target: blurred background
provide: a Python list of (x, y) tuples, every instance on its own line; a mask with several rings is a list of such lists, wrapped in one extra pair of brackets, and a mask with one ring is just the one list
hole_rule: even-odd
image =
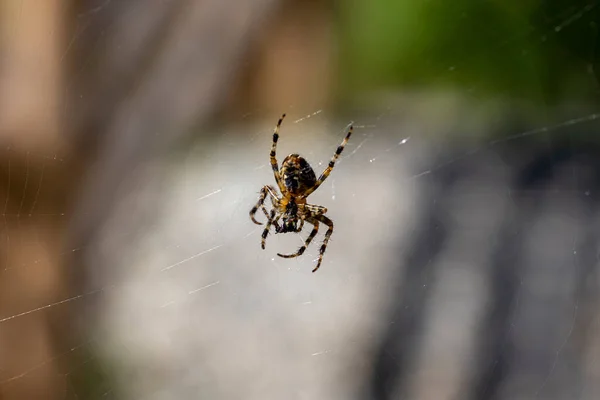
[[(600, 277), (598, 273), (600, 229), (600, 163), (599, 2), (588, 0), (486, 1), (166, 0), (0, 0), (0, 399), (597, 399), (600, 395)], [(301, 257), (286, 260), (275, 255), (297, 250), (309, 233), (268, 236), (266, 250), (259, 248), (262, 229), (247, 218), (262, 186), (275, 183), (268, 159), (274, 124), (285, 111), (278, 150), (279, 161), (291, 152), (304, 155), (319, 175), (353, 122), (355, 130), (335, 169), (309, 201), (325, 207), (336, 226), (319, 272), (311, 273), (325, 228)]]

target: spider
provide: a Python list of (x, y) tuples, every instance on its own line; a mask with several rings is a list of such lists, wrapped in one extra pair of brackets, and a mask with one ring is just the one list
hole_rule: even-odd
[[(333, 232), (333, 221), (324, 215), (328, 211), (325, 207), (307, 203), (306, 198), (320, 186), (329, 175), (348, 141), (354, 129), (351, 125), (341, 145), (337, 149), (327, 167), (317, 180), (312, 168), (306, 160), (298, 154), (290, 154), (284, 159), (280, 171), (276, 157), (276, 148), (279, 137), (279, 129), (286, 115), (282, 114), (274, 130), (272, 146), (270, 153), (270, 161), (277, 185), (281, 193), (281, 198), (272, 185), (266, 185), (262, 187), (257, 204), (249, 212), (251, 220), (258, 225), (263, 225), (253, 217), (260, 207), (268, 220), (262, 233), (261, 246), (265, 250), (266, 239), (272, 224), (275, 228), (275, 233), (287, 233), (291, 232), (300, 233), (306, 221), (314, 226), (302, 247), (295, 254), (284, 254), (278, 253), (277, 255), (284, 258), (293, 258), (302, 255), (318, 232), (319, 224), (324, 223), (328, 228), (319, 251), (319, 258), (316, 266), (312, 271), (313, 273), (319, 269), (329, 240)], [(269, 214), (264, 204), (267, 194), (270, 198), (273, 206)]]

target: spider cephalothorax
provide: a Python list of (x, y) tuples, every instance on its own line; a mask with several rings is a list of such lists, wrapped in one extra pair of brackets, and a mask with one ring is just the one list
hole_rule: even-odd
[(298, 215), (298, 205), (292, 200), (285, 206), (285, 210), (281, 216), (282, 223), (280, 227), (276, 226), (276, 233), (300, 232), (302, 228), (301, 220)]
[[(250, 210), (250, 218), (255, 224), (263, 225), (253, 217), (260, 207), (268, 219), (262, 235), (261, 246), (264, 250), (267, 236), (271, 225), (275, 225), (275, 233), (301, 232), (305, 221), (313, 225), (313, 229), (306, 240), (304, 245), (294, 254), (285, 255), (277, 253), (279, 257), (292, 258), (302, 255), (306, 248), (317, 234), (320, 222), (326, 224), (328, 228), (319, 252), (318, 261), (313, 273), (319, 268), (328, 242), (333, 232), (333, 222), (324, 215), (328, 210), (324, 207), (306, 203), (306, 198), (318, 188), (329, 175), (353, 132), (351, 125), (347, 134), (326, 168), (318, 179), (309, 163), (298, 154), (291, 154), (284, 159), (280, 171), (276, 157), (276, 147), (279, 136), (279, 129), (286, 114), (282, 114), (275, 128), (270, 156), (270, 161), (274, 174), (275, 179), (281, 193), (281, 198), (277, 193), (274, 187), (269, 185), (265, 186), (261, 189), (258, 203)], [(268, 193), (271, 200), (273, 207), (269, 213), (263, 204)]]

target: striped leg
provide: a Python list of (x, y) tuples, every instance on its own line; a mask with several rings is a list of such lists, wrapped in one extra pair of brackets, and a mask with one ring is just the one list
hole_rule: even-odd
[(253, 222), (258, 225), (262, 225), (262, 223), (257, 221), (254, 217), (255, 213), (257, 212), (260, 207), (263, 211), (266, 217), (269, 218), (269, 215), (264, 206), (264, 203), (267, 193), (269, 194), (274, 204), (274, 205), (279, 203), (279, 199), (273, 187), (267, 185), (261, 188), (258, 202), (249, 212), (250, 217)]
[(328, 211), (326, 207), (310, 204), (305, 204), (304, 206), (306, 210), (308, 210), (312, 216), (316, 216), (319, 215), (324, 214)]
[(317, 266), (313, 269), (313, 273), (318, 270), (321, 264), (323, 257), (325, 251), (329, 240), (333, 232), (333, 227), (334, 227), (333, 223), (329, 218), (324, 215), (318, 215), (313, 218), (327, 225), (328, 229), (325, 234), (324, 239), (319, 251), (319, 256)]
[(304, 216), (301, 216), (300, 219), (300, 223), (297, 228), (295, 232), (298, 233), (300, 233), (302, 231), (305, 221), (305, 220)]
[(262, 188), (261, 188), (259, 197), (258, 201), (254, 207), (250, 210), (249, 214), (250, 218), (254, 223), (258, 225), (262, 225), (262, 223), (256, 220), (254, 217), (259, 208), (263, 208), (266, 214), (266, 215), (268, 219), (268, 213), (266, 213), (266, 209), (264, 209), (264, 203), (267, 193), (266, 186)]
[(308, 197), (312, 193), (320, 186), (329, 175), (334, 167), (335, 163), (339, 157), (347, 143), (353, 131), (353, 127), (351, 125), (347, 134), (340, 145), (337, 149), (327, 167), (318, 179), (314, 186), (306, 191), (302, 196), (304, 198)]
[(261, 247), (263, 250), (265, 249), (266, 239), (272, 224), (277, 226), (277, 221), (279, 220), (280, 216), (280, 215), (275, 218), (275, 209), (272, 209), (264, 230), (262, 234), (261, 243)]
[(276, 182), (282, 194), (286, 194), (285, 187), (280, 177), (278, 163), (276, 157), (276, 150), (277, 144), (279, 137), (279, 130), (282, 122), (286, 115), (287, 114), (283, 114), (278, 121), (273, 134), (273, 139), (272, 146), (270, 154), (270, 161)]
[(277, 255), (283, 258), (294, 258), (299, 256), (303, 254), (306, 249), (318, 232), (319, 222), (309, 217), (305, 221), (314, 225), (313, 229), (308, 237), (305, 242), (303, 246), (299, 248), (299, 249), (296, 253), (292, 254), (285, 255), (280, 253)]
[[(273, 220), (275, 221), (272, 221), (272, 225), (275, 227), (276, 231), (282, 230), (277, 220)], [(264, 205), (261, 207), (264, 213), (268, 220), (270, 218), (269, 214), (266, 209)]]

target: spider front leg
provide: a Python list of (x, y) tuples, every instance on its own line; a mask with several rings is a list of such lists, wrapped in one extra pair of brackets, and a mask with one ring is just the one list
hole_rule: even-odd
[(265, 213), (268, 219), (268, 213), (266, 213), (266, 209), (264, 207), (264, 203), (267, 193), (266, 186), (262, 188), (261, 188), (259, 197), (258, 201), (254, 207), (250, 210), (249, 215), (252, 222), (258, 225), (262, 225), (262, 223), (256, 220), (254, 217), (259, 208), (263, 208)]
[(265, 249), (266, 239), (269, 233), (271, 226), (271, 225), (275, 225), (277, 230), (278, 225), (278, 221), (281, 216), (282, 215), (278, 215), (276, 218), (275, 215), (276, 212), (275, 209), (272, 209), (267, 222), (261, 238), (261, 247), (263, 250)]
[[(272, 220), (271, 224), (275, 227), (276, 231), (276, 232), (280, 230), (281, 230), (281, 228), (278, 222), (279, 217), (277, 220)], [(264, 206), (263, 205), (262, 209), (264, 213), (268, 220), (270, 218), (269, 214)]]
[(249, 215), (251, 219), (254, 223), (258, 225), (262, 225), (262, 223), (257, 221), (254, 217), (255, 213), (257, 212), (260, 207), (263, 211), (266, 217), (269, 218), (269, 215), (264, 206), (264, 202), (267, 194), (269, 194), (271, 198), (274, 205), (278, 205), (280, 200), (276, 193), (274, 188), (270, 186), (266, 185), (260, 191), (259, 199), (256, 205), (250, 210)]

